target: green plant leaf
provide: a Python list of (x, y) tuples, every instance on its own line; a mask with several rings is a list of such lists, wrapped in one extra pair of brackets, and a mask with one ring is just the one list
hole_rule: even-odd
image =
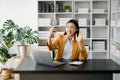
[(71, 9), (70, 5), (65, 5), (64, 8), (66, 10), (70, 10)]
[(9, 54), (8, 50), (6, 48), (0, 47), (0, 61), (3, 65), (11, 58), (17, 55), (18, 54)]
[(8, 32), (8, 34), (1, 37), (3, 38), (2, 46), (8, 48), (8, 49), (13, 46), (14, 42), (14, 38), (15, 40), (13, 33), (12, 32)]
[(13, 31), (17, 29), (18, 28), (18, 24), (17, 26), (10, 18), (9, 20), (5, 21), (3, 25), (3, 28), (8, 31)]
[(38, 42), (38, 36), (37, 38), (38, 32), (37, 31), (33, 31), (30, 27), (31, 26), (26, 26), (26, 27), (18, 29), (17, 32), (18, 33), (17, 36), (17, 40), (21, 42), (21, 44), (25, 45), (25, 43), (29, 44), (33, 44)]

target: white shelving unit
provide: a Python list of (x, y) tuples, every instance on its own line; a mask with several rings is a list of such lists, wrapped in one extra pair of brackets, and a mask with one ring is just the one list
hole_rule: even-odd
[(119, 51), (120, 47), (120, 36), (119, 38), (120, 30), (120, 0), (111, 0), (111, 35), (110, 42), (111, 40), (110, 49), (111, 47), (110, 52), (111, 54), (119, 58), (120, 58), (120, 49)]
[[(110, 58), (112, 59), (119, 64), (120, 64), (120, 60), (119, 62), (120, 58), (120, 35), (119, 37), (120, 33), (120, 21), (119, 23), (120, 17), (120, 0), (111, 0), (111, 22), (110, 37)], [(113, 80), (120, 80), (120, 74), (114, 74), (113, 76)]]
[[(74, 19), (78, 20), (80, 28), (84, 28), (84, 34), (85, 46), (86, 44), (88, 49), (89, 47), (88, 54), (88, 58), (93, 59), (104, 59), (109, 58), (109, 25), (110, 27), (109, 23), (110, 1), (111, 0), (38, 0), (38, 30), (41, 32), (45, 31), (45, 32), (49, 30), (49, 28), (53, 26), (57, 26), (58, 32), (58, 34), (56, 34), (52, 37), (54, 38), (57, 35), (63, 33), (65, 29), (65, 25), (66, 25), (63, 20), (66, 19)], [(47, 12), (45, 11), (39, 11), (41, 10), (40, 6), (42, 5), (40, 4), (49, 4), (51, 6), (52, 3), (54, 5), (54, 9), (52, 13), (52, 11)], [(41, 18), (49, 18), (51, 23), (47, 26), (41, 26), (41, 24), (39, 24), (39, 19)], [(41, 38), (39, 45), (41, 46), (45, 46), (46, 44), (46, 38), (44, 38), (48, 36), (42, 36), (44, 37), (43, 39), (40, 35), (40, 40)], [(64, 7), (66, 5), (70, 5), (71, 7), (71, 8), (70, 12), (65, 12)], [(93, 49), (97, 46), (102, 46), (97, 48), (99, 49)], [(96, 42), (93, 46), (93, 44), (96, 40)], [(59, 5), (62, 5), (62, 10), (61, 7)], [(105, 48), (102, 47), (105, 46)], [(102, 45), (99, 44), (101, 43)], [(65, 24), (62, 24), (63, 23)]]

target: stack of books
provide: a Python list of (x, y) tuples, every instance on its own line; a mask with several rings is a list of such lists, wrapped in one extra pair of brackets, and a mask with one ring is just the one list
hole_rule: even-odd
[(81, 27), (79, 31), (82, 29), (82, 32), (83, 36), (82, 34), (83, 38), (84, 39), (88, 37), (87, 32), (87, 28), (82, 28)]
[(61, 26), (65, 26), (68, 21), (72, 19), (73, 18), (59, 18), (59, 25)]
[(103, 9), (93, 9), (93, 13), (104, 13), (106, 11)]
[(78, 13), (88, 13), (89, 11), (89, 9), (87, 8), (78, 8)]
[(116, 24), (116, 22), (115, 21), (111, 21), (111, 26), (115, 26)]
[(49, 18), (39, 18), (38, 25), (41, 26), (50, 26), (51, 24), (51, 19)]
[(39, 31), (39, 38), (42, 39), (47, 39), (48, 37), (48, 35), (49, 31)]
[(120, 48), (116, 48), (116, 56), (120, 57)]
[(79, 18), (78, 20), (79, 26), (87, 26), (87, 18)]
[(58, 2), (56, 5), (56, 12), (63, 12), (64, 11), (63, 7), (63, 3)]
[(102, 50), (106, 50), (106, 45), (105, 41), (93, 41), (93, 50), (100, 50), (98, 51)]
[(106, 21), (107, 20), (98, 18), (96, 19), (95, 17), (95, 26), (105, 26), (106, 25)]
[[(39, 34), (38, 35), (40, 39), (48, 39), (48, 37), (49, 31), (39, 31)], [(52, 39), (54, 37), (52, 34)]]
[(112, 45), (111, 43), (110, 52), (114, 54), (116, 51), (116, 47), (113, 43)]
[(120, 27), (120, 20), (117, 21), (117, 26)]
[(80, 28), (79, 31), (82, 29), (82, 34), (84, 35), (82, 35), (84, 39), (89, 38), (90, 38), (90, 28)]
[(39, 2), (38, 11), (40, 12), (44, 12), (42, 13), (47, 12), (54, 12), (54, 3), (51, 3)]

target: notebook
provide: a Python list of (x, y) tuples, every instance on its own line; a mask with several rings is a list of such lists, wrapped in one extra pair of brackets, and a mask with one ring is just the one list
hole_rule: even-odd
[(64, 64), (64, 62), (61, 62), (53, 60), (52, 55), (51, 57), (51, 52), (49, 51), (35, 50), (33, 50), (32, 54), (33, 52), (33, 58), (34, 58), (36, 63), (45, 65), (50, 66), (59, 66)]

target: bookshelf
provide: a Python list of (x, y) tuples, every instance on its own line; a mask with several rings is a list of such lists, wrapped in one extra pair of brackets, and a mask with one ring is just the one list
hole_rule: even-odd
[[(53, 39), (58, 35), (63, 33), (65, 29), (65, 25), (67, 21), (71, 19), (75, 19), (78, 20), (80, 29), (81, 28), (84, 29), (84, 35), (83, 33), (85, 44), (85, 46), (88, 52), (88, 58), (93, 59), (105, 59), (109, 58), (109, 23), (110, 1), (111, 0), (38, 0), (38, 29), (40, 33), (40, 38), (39, 47), (47, 47), (45, 46), (46, 44), (47, 36), (49, 28), (53, 26), (57, 26), (57, 28), (58, 32), (53, 36)], [(53, 5), (54, 7), (54, 11), (47, 10), (47, 12), (45, 11), (40, 11), (42, 2), (43, 3), (46, 5), (49, 4), (49, 7)], [(65, 5), (70, 5), (71, 7), (70, 11), (68, 12), (65, 11), (64, 8)], [(47, 19), (45, 20), (47, 24), (44, 23), (44, 20), (43, 21), (43, 25), (40, 24), (40, 19), (45, 19)], [(100, 41), (102, 44), (102, 46), (97, 48), (98, 49), (94, 49), (95, 45), (100, 46)], [(93, 45), (94, 41), (95, 43), (96, 41), (98, 42)], [(105, 49), (103, 49), (104, 47), (105, 44)], [(102, 47), (102, 51), (101, 49)], [(48, 22), (47, 20), (48, 19)]]
[(120, 36), (119, 38), (120, 30), (120, 0), (111, 0), (111, 28), (110, 32), (111, 30), (110, 35), (111, 35), (110, 38), (111, 43), (110, 41), (111, 44), (110, 45), (110, 50), (111, 58), (113, 58), (113, 56), (116, 57), (116, 59), (115, 58), (112, 60), (115, 60), (119, 63), (120, 64), (118, 61), (119, 60), (116, 60), (117, 59), (120, 59)]
[[(112, 59), (119, 64), (120, 64), (119, 59), (120, 61), (120, 36), (119, 38), (120, 32), (120, 0), (111, 0), (111, 21), (110, 36), (110, 58)], [(116, 80), (120, 80), (120, 74), (113, 74), (113, 79)]]

